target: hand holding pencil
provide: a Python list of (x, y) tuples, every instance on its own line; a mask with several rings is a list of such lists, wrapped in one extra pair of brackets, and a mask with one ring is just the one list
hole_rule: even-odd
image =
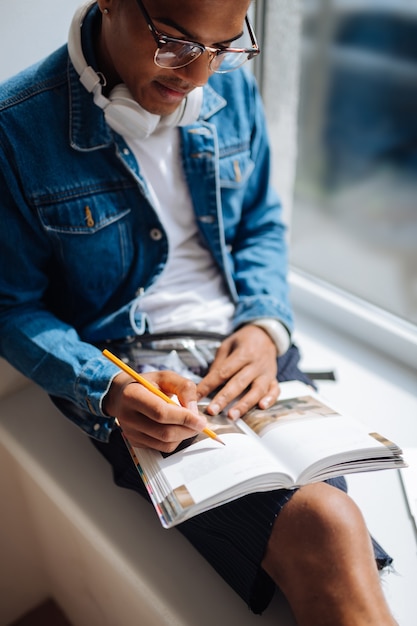
[[(167, 403), (172, 404), (178, 407), (179, 405), (146, 378), (142, 376), (137, 372), (108, 350), (103, 350), (103, 355), (119, 367), (123, 371), (133, 378), (137, 382)], [(220, 443), (225, 445), (223, 441), (218, 437), (214, 431), (206, 427), (202, 430), (207, 436)]]

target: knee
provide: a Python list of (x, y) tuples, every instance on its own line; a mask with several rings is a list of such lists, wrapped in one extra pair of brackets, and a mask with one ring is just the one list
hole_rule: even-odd
[(282, 510), (275, 523), (262, 564), (264, 568), (281, 588), (285, 589), (295, 577), (299, 581), (302, 572), (308, 581), (317, 574), (323, 577), (330, 572), (336, 573), (343, 566), (354, 570), (356, 561), (360, 562), (365, 554), (368, 560), (372, 560), (372, 548), (370, 538), (360, 510), (349, 496), (342, 491), (325, 483), (317, 483), (300, 488)]
[(323, 482), (306, 486), (298, 490), (286, 505), (277, 519), (269, 542), (268, 553), (275, 559), (278, 554), (280, 560), (294, 563), (307, 560), (319, 560), (330, 558), (346, 560), (349, 554), (356, 555), (364, 552), (371, 556), (372, 549), (370, 538), (362, 515), (359, 509), (352, 499), (342, 491)]
[(347, 530), (357, 525), (362, 525), (363, 521), (362, 515), (358, 507), (352, 499), (343, 491), (325, 483), (317, 483), (300, 488), (292, 500), (293, 508), (292, 513), (297, 516), (301, 524), (305, 523), (311, 526), (313, 523), (318, 531), (322, 527), (326, 531), (330, 528), (337, 528), (341, 531)]
[(350, 537), (357, 536), (366, 529), (362, 514), (352, 499), (344, 492), (325, 483), (318, 483), (302, 487), (293, 497), (289, 504), (287, 514), (291, 518), (290, 523), (295, 534), (301, 533), (302, 537), (308, 540), (314, 538), (315, 543), (322, 540), (328, 543), (334, 537), (340, 537), (345, 540)]
[(381, 590), (369, 534), (360, 510), (348, 495), (332, 486), (322, 483), (300, 488), (285, 506), (276, 520), (262, 565), (265, 570), (286, 595), (296, 616), (300, 616), (299, 623), (308, 624), (349, 624), (353, 623), (392, 624)]

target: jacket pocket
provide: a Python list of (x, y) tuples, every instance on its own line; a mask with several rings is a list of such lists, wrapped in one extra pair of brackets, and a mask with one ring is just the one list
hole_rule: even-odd
[(42, 223), (45, 229), (51, 233), (67, 235), (89, 235), (94, 234), (122, 219), (130, 213), (130, 208), (117, 206), (120, 204), (120, 197), (116, 194), (105, 194), (101, 195), (87, 196), (66, 202), (62, 202), (46, 206), (42, 206), (37, 209)]
[(255, 165), (251, 158), (248, 150), (246, 151), (237, 151), (233, 153), (229, 153), (220, 157), (219, 171), (221, 187), (228, 188), (238, 188), (245, 185), (253, 170)]
[(105, 283), (119, 280), (125, 276), (131, 264), (134, 248), (132, 239), (130, 219), (131, 208), (127, 206), (122, 195), (115, 193), (104, 193), (80, 196), (36, 207), (42, 224), (49, 237), (56, 255), (73, 279), (81, 278), (85, 282), (87, 273), (91, 273), (90, 286), (100, 287)]

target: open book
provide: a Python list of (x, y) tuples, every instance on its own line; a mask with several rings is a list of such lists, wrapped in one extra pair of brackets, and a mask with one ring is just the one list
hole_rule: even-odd
[(362, 423), (340, 414), (333, 409), (310, 387), (303, 383), (291, 382), (281, 383), (281, 394), (278, 402), (268, 410), (253, 409), (241, 419), (235, 422), (222, 415), (209, 418), (209, 427), (225, 442), (224, 446), (203, 434), (197, 436), (168, 456), (154, 450), (134, 448), (126, 441), (131, 454), (147, 489), (163, 527), (168, 528), (200, 513), (249, 493), (284, 488), (291, 488), (349, 473), (405, 467), (401, 449), (377, 433), (370, 433)]

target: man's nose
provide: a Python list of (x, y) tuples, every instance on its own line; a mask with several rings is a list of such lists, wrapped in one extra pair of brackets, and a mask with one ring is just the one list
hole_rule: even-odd
[(212, 73), (209, 66), (214, 54), (207, 50), (205, 53), (189, 64), (181, 68), (177, 68), (174, 72), (185, 81), (192, 84), (196, 87), (205, 85)]

